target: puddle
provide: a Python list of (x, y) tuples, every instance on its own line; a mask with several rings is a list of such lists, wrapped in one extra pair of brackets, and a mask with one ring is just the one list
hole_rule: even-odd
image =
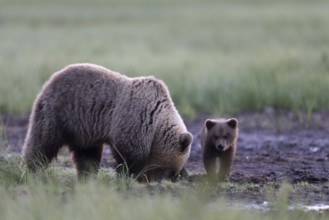
[[(329, 205), (325, 204), (306, 205), (296, 204), (297, 205), (292, 205), (288, 206), (288, 210), (292, 210), (290, 211), (297, 210), (301, 210), (306, 212), (311, 211), (315, 211), (322, 212), (329, 211)], [(243, 206), (241, 206), (245, 209), (251, 210), (268, 211), (271, 209), (271, 205), (269, 202), (265, 201), (263, 203), (259, 204), (246, 204)]]
[[(274, 208), (273, 207), (270, 202), (265, 201), (262, 203), (251, 203), (247, 204), (243, 203), (228, 203), (223, 206), (226, 208), (241, 210), (251, 210), (265, 212), (269, 211)], [(300, 204), (292, 205), (288, 206), (287, 210), (292, 211), (297, 210), (306, 211), (304, 212), (315, 211), (320, 213), (325, 212), (329, 212), (329, 206), (328, 204), (324, 204), (318, 203), (320, 204), (308, 205), (304, 205)], [(212, 204), (208, 204), (206, 208), (208, 209), (217, 208), (223, 204), (221, 202), (219, 206), (218, 203), (210, 203)]]
[(304, 205), (300, 205), (292, 206), (291, 209), (292, 210), (300, 209), (306, 211), (313, 211), (324, 212), (328, 212), (329, 210), (329, 205), (323, 204), (319, 204), (315, 205), (310, 205), (306, 206)]
[(241, 204), (238, 206), (243, 208), (241, 209), (254, 210), (264, 211), (268, 211), (270, 210), (269, 203), (270, 202), (264, 201), (263, 203), (259, 204), (254, 203), (253, 205), (253, 203), (241, 205)]

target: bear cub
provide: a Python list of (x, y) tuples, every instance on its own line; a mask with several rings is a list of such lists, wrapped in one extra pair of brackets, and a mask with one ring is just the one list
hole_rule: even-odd
[[(201, 138), (202, 153), (204, 166), (208, 177), (210, 181), (215, 181), (217, 180), (222, 181), (226, 179), (229, 175), (236, 152), (236, 145), (238, 134), (238, 120), (234, 118), (229, 119), (207, 119), (204, 124), (202, 129)], [(219, 171), (217, 168), (216, 162), (219, 157), (220, 164)]]

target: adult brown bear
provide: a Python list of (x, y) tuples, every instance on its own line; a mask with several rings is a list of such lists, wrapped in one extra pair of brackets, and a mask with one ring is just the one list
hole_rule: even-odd
[(74, 163), (77, 169), (78, 177), (83, 177), (87, 174), (97, 172), (101, 159), (104, 143), (108, 144), (118, 164), (126, 164), (129, 168), (129, 173), (136, 176), (142, 174), (150, 180), (158, 180), (164, 178), (175, 178), (182, 172), (190, 153), (190, 145), (192, 141), (192, 136), (187, 130), (171, 99), (167, 88), (163, 82), (152, 77), (142, 77), (130, 78), (97, 65), (89, 64), (73, 64), (55, 73), (44, 85), (33, 105), (28, 130), (23, 149), (23, 156), (29, 170), (34, 171), (50, 163), (61, 147), (67, 146), (72, 153)]

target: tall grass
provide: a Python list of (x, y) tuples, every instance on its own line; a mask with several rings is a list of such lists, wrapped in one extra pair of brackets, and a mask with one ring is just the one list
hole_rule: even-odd
[[(214, 219), (254, 219), (328, 219), (328, 213), (312, 212), (307, 212), (300, 210), (288, 210), (288, 197), (292, 187), (283, 184), (276, 196), (271, 199), (272, 204), (269, 210), (252, 210), (244, 208), (244, 203), (239, 206), (220, 197), (214, 200), (211, 189), (204, 184), (191, 189), (178, 182), (174, 183), (165, 182), (148, 185), (135, 183), (129, 186), (125, 185), (123, 181), (116, 179), (104, 171), (97, 178), (84, 182), (77, 182), (74, 172), (70, 169), (61, 168), (56, 170), (48, 170), (36, 176), (24, 173), (24, 169), (19, 164), (19, 160), (13, 160), (1, 159), (0, 164), (0, 211), (2, 220), (28, 219), (82, 219), (144, 219), (203, 219), (207, 220)], [(171, 193), (170, 188), (180, 188), (183, 190)]]
[(329, 25), (329, 2), (324, 0), (308, 1), (272, 1), (268, 0), (202, 1), (193, 0), (161, 1), (137, 0), (113, 1), (96, 0), (91, 2), (71, 0), (67, 1), (35, 0), (28, 1), (18, 0), (12, 1), (2, 0), (0, 11), (0, 113), (23, 113), (29, 111), (32, 101), (43, 83), (52, 73), (70, 63), (83, 62), (97, 63), (130, 76), (145, 75), (154, 75), (166, 82), (177, 106), (184, 115), (191, 116), (198, 112), (231, 113), (243, 111), (260, 110), (266, 107), (311, 112), (315, 110), (329, 110), (329, 101), (327, 89), (329, 82)]

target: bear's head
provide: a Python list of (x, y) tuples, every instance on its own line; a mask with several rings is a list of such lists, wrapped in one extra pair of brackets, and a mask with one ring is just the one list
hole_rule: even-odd
[(207, 143), (212, 146), (218, 151), (223, 152), (221, 151), (225, 151), (228, 149), (233, 145), (236, 140), (238, 133), (238, 120), (234, 118), (230, 118), (232, 119), (207, 119), (205, 122), (205, 126), (207, 130)]
[(152, 151), (149, 163), (150, 167), (152, 167), (146, 174), (149, 181), (158, 181), (162, 179), (168, 179), (175, 180), (179, 176), (180, 172), (184, 167), (190, 154), (191, 145), (193, 138), (192, 134), (188, 132), (183, 132), (185, 133), (174, 135), (170, 140), (170, 141), (163, 146), (159, 146)]

